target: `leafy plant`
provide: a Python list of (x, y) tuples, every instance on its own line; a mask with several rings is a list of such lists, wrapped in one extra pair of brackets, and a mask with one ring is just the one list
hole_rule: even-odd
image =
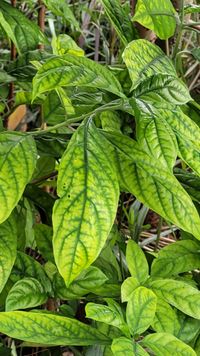
[[(13, 340), (11, 346), (2, 335), (2, 352), (11, 352), (9, 346), (21, 355), (27, 347), (53, 347), (57, 355), (66, 348), (76, 355), (186, 355), (198, 355), (200, 347), (200, 294), (199, 290), (200, 246), (199, 190), (200, 152), (199, 104), (194, 100), (180, 73), (180, 44), (183, 31), (194, 31), (193, 27), (186, 23), (185, 13), (196, 17), (200, 6), (184, 7), (184, 0), (179, 14), (174, 8), (171, 1), (137, 1), (132, 23), (130, 5), (116, 0), (102, 0), (101, 6), (119, 38), (115, 64), (103, 65), (92, 59), (87, 47), (83, 49), (78, 45), (84, 33), (76, 11), (76, 5), (46, 0), (40, 6), (46, 7), (49, 20), (45, 35), (40, 27), (19, 9), (2, 0), (0, 6), (1, 34), (2, 43), (11, 41), (12, 53), (17, 52), (9, 62), (6, 49), (0, 74), (2, 122), (0, 136), (0, 272), (0, 332)], [(172, 51), (166, 54), (158, 45), (139, 37), (135, 21), (153, 31), (160, 40), (167, 40), (178, 32)], [(148, 212), (150, 208), (158, 217), (155, 251), (141, 250), (146, 243), (140, 239), (143, 230), (148, 230)], [(158, 251), (163, 221), (177, 232), (174, 242)], [(12, 125), (12, 115), (20, 116), (22, 107), (26, 112), (21, 121), (22, 127)], [(36, 19), (35, 2), (30, 0), (31, 16)], [(57, 15), (63, 22), (63, 27), (56, 21)], [(126, 198), (132, 202), (127, 211)], [(128, 226), (124, 233), (123, 225)]]

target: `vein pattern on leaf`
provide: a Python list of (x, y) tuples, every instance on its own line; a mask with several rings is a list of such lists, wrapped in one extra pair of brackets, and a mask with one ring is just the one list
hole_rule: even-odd
[(68, 86), (91, 87), (95, 88), (102, 89), (115, 94), (119, 96), (125, 97), (125, 95), (123, 94), (121, 86), (119, 82), (112, 73), (105, 67), (87, 58), (83, 57), (79, 57), (68, 54), (67, 55), (51, 58), (45, 62), (39, 70), (34, 78), (33, 83), (33, 100), (42, 93), (62, 87)]
[(118, 202), (119, 190), (116, 172), (112, 158), (112, 151), (109, 144), (99, 133), (90, 120), (80, 126), (74, 135), (62, 159), (60, 166), (58, 180), (58, 193), (60, 198), (56, 203), (54, 208), (53, 219), (54, 230), (53, 245), (56, 264), (67, 285), (95, 260), (104, 245), (113, 223), (115, 216)]
[(0, 134), (0, 202), (1, 206), (0, 215), (0, 224), (7, 219), (11, 212), (17, 204), (22, 195), (23, 192), (26, 185), (30, 180), (35, 167), (36, 161), (36, 149), (35, 144), (32, 137), (14, 133), (5, 132)]
[(173, 175), (165, 169), (165, 167), (157, 161), (155, 166), (155, 160), (139, 147), (135, 141), (123, 135), (103, 132), (103, 133), (110, 141), (114, 146), (116, 150), (116, 165), (118, 168), (118, 179), (123, 190), (128, 191), (135, 195), (139, 200), (168, 220), (174, 223), (185, 230), (193, 234), (196, 238), (200, 238), (200, 219), (192, 200)]
[(12, 269), (14, 262), (15, 262), (17, 246), (17, 226), (16, 221), (13, 215), (13, 213), (4, 223), (0, 225), (0, 292), (2, 291), (7, 281)]
[(38, 311), (36, 312), (28, 312), (15, 311), (11, 312), (2, 312), (0, 320), (0, 332), (1, 332), (11, 337), (34, 343), (38, 343), (46, 345), (77, 345), (110, 344), (111, 340), (97, 330), (85, 324), (73, 319), (61, 316), (43, 313)]
[(161, 73), (171, 75), (176, 77), (176, 72), (174, 67), (171, 61), (158, 46), (155, 45), (146, 40), (139, 39), (134, 41), (130, 42), (123, 52), (123, 58), (125, 63), (127, 67), (133, 84), (131, 89), (134, 89), (141, 82), (147, 78), (155, 74)]

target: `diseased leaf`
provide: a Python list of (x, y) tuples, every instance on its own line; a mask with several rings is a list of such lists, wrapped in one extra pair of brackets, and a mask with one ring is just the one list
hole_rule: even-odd
[(116, 133), (113, 134), (101, 131), (104, 136), (114, 145), (116, 154), (116, 166), (118, 170), (120, 184), (123, 190), (131, 192), (139, 200), (148, 206), (166, 219), (173, 222), (184, 230), (193, 234), (196, 238), (200, 238), (200, 219), (191, 199), (181, 186), (174, 176), (167, 171), (165, 169), (159, 162), (153, 159), (138, 147), (137, 143), (133, 140), (123, 135)]
[(10, 311), (22, 309), (32, 308), (40, 305), (45, 303), (47, 300), (47, 295), (45, 292), (43, 287), (37, 279), (28, 277), (30, 278), (24, 278), (15, 283), (9, 292), (7, 297), (6, 300), (6, 311)]
[(20, 133), (1, 132), (0, 135), (0, 203), (1, 207), (0, 212), (0, 223), (4, 222), (8, 217), (14, 208), (17, 204), (22, 195), (26, 185), (30, 180), (35, 167), (36, 161), (36, 149), (33, 138)]
[(129, 331), (124, 319), (122, 311), (119, 305), (113, 300), (110, 303), (108, 298), (107, 300), (108, 306), (100, 304), (94, 303), (88, 303), (86, 306), (86, 317), (97, 321), (100, 322), (106, 323), (106, 324), (114, 326), (118, 328), (127, 336), (130, 336)]
[(118, 0), (101, 0), (102, 3), (106, 14), (110, 20), (118, 35), (124, 46), (125, 46), (136, 37), (136, 31), (135, 31), (130, 19), (129, 14), (127, 14), (120, 1)]
[(1, 25), (7, 34), (15, 44), (17, 48), (19, 53), (27, 52), (27, 51), (35, 49), (39, 43), (43, 42), (47, 41), (44, 35), (40, 30), (40, 29), (34, 22), (29, 20), (22, 12), (8, 4), (6, 1), (1, 0), (0, 7), (0, 15)]
[(156, 295), (175, 307), (181, 311), (185, 314), (190, 316), (196, 319), (200, 319), (200, 291), (186, 283), (181, 281), (170, 279), (157, 279), (148, 282), (148, 287), (151, 288)]
[(126, 254), (126, 259), (130, 273), (131, 273), (132, 277), (136, 278), (140, 284), (146, 281), (147, 277), (148, 279), (149, 269), (148, 264), (145, 256), (142, 250), (137, 243), (131, 240), (130, 240), (127, 245)]
[(54, 282), (54, 286), (55, 292), (57, 297), (64, 300), (75, 299), (79, 298), (87, 294), (96, 290), (96, 288), (101, 287), (108, 279), (104, 273), (99, 269), (97, 267), (91, 266), (90, 266), (81, 273), (78, 278), (75, 279), (71, 284), (69, 288), (67, 288), (62, 277), (58, 274), (55, 275)]
[(53, 216), (54, 234), (53, 241), (54, 255), (57, 266), (60, 273), (64, 279), (67, 286), (86, 268), (95, 260), (103, 247), (113, 224), (117, 208), (119, 194), (119, 190), (116, 172), (114, 164), (111, 158), (112, 152), (108, 143), (99, 133), (90, 119), (77, 129), (61, 161), (59, 170), (58, 181), (58, 194), (61, 198), (55, 203)]
[(113, 355), (118, 356), (125, 356), (123, 355), (129, 356), (133, 356), (135, 355), (140, 356), (147, 355), (147, 353), (137, 344), (132, 340), (125, 337), (121, 337), (114, 339), (111, 346), (111, 349), (113, 353)]
[(160, 101), (162, 106), (164, 100), (171, 105), (182, 105), (186, 103), (192, 99), (189, 93), (189, 91), (185, 84), (179, 79), (173, 76), (166, 74), (162, 74), (158, 73), (160, 74), (155, 74), (142, 81), (138, 86), (134, 92), (134, 96), (142, 100), (154, 102), (158, 103)]
[(74, 86), (81, 87), (89, 87), (101, 89), (123, 97), (124, 97), (120, 84), (113, 74), (105, 67), (87, 58), (83, 57), (79, 57), (68, 54), (61, 57), (54, 57), (48, 60), (41, 66), (33, 80), (33, 100), (36, 99), (39, 95), (48, 91), (54, 90), (60, 87)]
[(127, 277), (129, 278), (125, 279), (121, 286), (121, 296), (122, 302), (127, 302), (130, 298), (132, 293), (136, 288), (140, 286), (140, 284), (137, 278), (133, 277)]
[(173, 36), (176, 28), (176, 15), (175, 17), (176, 12), (170, 0), (150, 0), (152, 1), (144, 0), (138, 0), (136, 5), (135, 14), (133, 20), (138, 22), (145, 27), (155, 32), (157, 36), (161, 39), (167, 39)]
[(53, 38), (52, 43), (54, 54), (59, 55), (63, 55), (67, 53), (72, 54), (78, 56), (84, 56), (84, 52), (82, 48), (80, 48), (72, 38), (66, 34), (61, 34), (56, 37)]
[(127, 322), (130, 331), (132, 335), (140, 334), (147, 330), (151, 324), (155, 316), (157, 299), (156, 295), (150, 290), (144, 287), (139, 287), (134, 290), (130, 297), (127, 304), (126, 315)]
[(16, 217), (12, 214), (4, 223), (0, 225), (0, 292), (2, 291), (8, 279), (12, 269), (16, 257), (17, 243), (17, 224), (15, 218)]
[(159, 112), (154, 112), (151, 105), (140, 100), (136, 100), (135, 107), (135, 113), (137, 126), (136, 129), (137, 140), (140, 146), (141, 147), (152, 156), (155, 157), (155, 161), (159, 160), (163, 165), (166, 169), (172, 171), (177, 155), (177, 146), (176, 137), (172, 129), (166, 120), (164, 114), (159, 116)]
[(12, 312), (2, 312), (0, 320), (0, 332), (14, 338), (20, 339), (28, 342), (46, 345), (59, 345), (57, 346), (75, 345), (79, 346), (84, 345), (100, 344), (105, 345), (110, 344), (110, 338), (104, 335), (97, 330), (89, 326), (71, 318), (39, 312), (30, 312), (14, 311)]
[(123, 58), (126, 65), (128, 69), (130, 77), (132, 81), (132, 89), (136, 88), (139, 83), (155, 74), (167, 74), (171, 76), (176, 76), (176, 72), (171, 60), (169, 59), (159, 47), (153, 44), (146, 40), (141, 39), (130, 42), (123, 52)]
[(189, 346), (178, 339), (174, 336), (170, 334), (166, 333), (154, 333), (156, 334), (152, 334), (145, 336), (141, 343), (146, 347), (150, 348), (156, 355), (157, 356), (164, 356), (162, 355), (169, 356), (196, 356), (196, 354), (194, 350)]
[(179, 168), (175, 168), (174, 171), (174, 173), (176, 177), (182, 185), (192, 198), (194, 200), (200, 202), (200, 177), (199, 177), (192, 172), (189, 172)]
[(21, 279), (27, 277), (32, 277), (38, 280), (41, 284), (47, 293), (51, 292), (51, 284), (41, 264), (35, 260), (30, 256), (29, 256), (22, 252), (17, 252), (17, 257), (14, 264), (12, 272), (11, 279), (14, 283)]
[(153, 262), (151, 270), (151, 276), (156, 277), (154, 276), (163, 277), (167, 277), (175, 275), (196, 269), (200, 268), (200, 246), (197, 242), (190, 240), (184, 240), (182, 241), (178, 241), (160, 250), (157, 258)]
[(162, 299), (161, 298), (157, 298), (157, 303), (155, 317), (151, 325), (153, 329), (157, 332), (166, 332), (174, 335), (178, 337), (177, 334), (178, 330), (180, 329), (180, 325), (176, 310), (172, 308), (169, 304)]

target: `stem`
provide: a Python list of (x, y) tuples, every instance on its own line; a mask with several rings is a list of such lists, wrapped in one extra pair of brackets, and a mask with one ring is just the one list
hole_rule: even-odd
[(180, 4), (180, 24), (178, 26), (178, 35), (176, 41), (176, 42), (172, 56), (172, 59), (175, 59), (178, 52), (180, 43), (181, 41), (183, 30), (184, 13), (184, 0), (179, 0), (181, 1)]
[[(42, 0), (39, 0), (38, 5), (39, 3), (38, 18), (38, 25), (40, 28), (43, 33), (45, 29), (45, 15), (46, 9), (42, 2)], [(44, 49), (44, 44), (39, 44), (38, 48), (40, 49)]]
[(84, 115), (82, 115), (76, 118), (73, 118), (58, 124), (47, 128), (48, 129), (43, 130), (39, 129), (41, 130), (27, 132), (27, 134), (34, 136), (41, 135), (45, 134), (45, 133), (53, 131), (63, 127), (65, 127), (76, 122), (82, 121), (82, 120), (94, 115), (99, 112), (101, 112), (107, 110), (112, 110), (121, 109), (122, 107), (122, 102), (117, 100), (117, 103), (114, 102), (114, 101), (97, 108), (91, 112), (88, 113)]
[(160, 240), (162, 226), (163, 222), (163, 218), (161, 217), (160, 216), (157, 232), (157, 236), (155, 246), (155, 251), (157, 251), (159, 242)]
[[(14, 90), (14, 84), (15, 83), (11, 82), (9, 88), (8, 101), (8, 105), (9, 109), (11, 109), (13, 104)], [(11, 42), (11, 50), (10, 57), (11, 61), (14, 61), (16, 57), (16, 48), (13, 42)], [(16, 7), (16, 0), (11, 0), (11, 5), (14, 7)], [(6, 122), (6, 127), (7, 125), (7, 120)]]

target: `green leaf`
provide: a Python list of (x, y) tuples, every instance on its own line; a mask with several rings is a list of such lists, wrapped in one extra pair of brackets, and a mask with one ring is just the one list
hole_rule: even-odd
[(13, 282), (16, 282), (21, 279), (27, 277), (32, 277), (38, 280), (41, 284), (47, 293), (51, 292), (51, 284), (41, 264), (28, 255), (22, 252), (18, 252), (17, 255), (12, 272), (11, 278)]
[(136, 278), (140, 284), (146, 281), (147, 277), (148, 279), (149, 269), (148, 264), (145, 256), (142, 250), (137, 243), (131, 240), (129, 240), (127, 245), (126, 254), (126, 259), (131, 276)]
[(42, 286), (39, 281), (34, 278), (24, 278), (15, 283), (9, 292), (6, 301), (6, 311), (11, 311), (15, 310), (22, 309), (32, 308), (40, 305), (45, 303), (47, 300), (47, 296)]
[(185, 14), (200, 13), (200, 5), (192, 4), (186, 4), (184, 7), (184, 12)]
[(167, 220), (171, 221), (185, 230), (193, 234), (196, 238), (200, 238), (200, 223), (199, 216), (193, 204), (191, 199), (173, 175), (169, 172), (158, 162), (141, 150), (135, 141), (123, 135), (116, 133), (101, 133), (114, 145), (116, 154), (116, 166), (118, 170), (120, 184), (123, 190), (131, 192), (134, 195), (142, 202)]
[(184, 188), (192, 198), (192, 199), (197, 201), (200, 202), (200, 177), (191, 172), (189, 172), (179, 168), (175, 168), (174, 171), (174, 173), (176, 177), (177, 178)]
[(132, 293), (136, 288), (140, 286), (140, 284), (137, 278), (133, 277), (127, 277), (129, 278), (125, 279), (121, 286), (121, 296), (122, 302), (127, 302), (130, 298)]
[(118, 35), (124, 46), (125, 46), (132, 40), (136, 37), (136, 33), (135, 32), (128, 12), (127, 14), (121, 3), (119, 0), (101, 0), (102, 3), (104, 7), (105, 12), (112, 24)]
[(53, 38), (52, 43), (53, 50), (54, 54), (59, 55), (63, 55), (68, 53), (71, 54), (78, 56), (84, 56), (84, 52), (82, 48), (80, 48), (72, 38), (66, 34), (61, 34), (56, 37)]
[(44, 224), (36, 224), (34, 227), (36, 243), (39, 250), (43, 257), (44, 258), (48, 261), (50, 261), (54, 263), (53, 250), (52, 242), (53, 232), (52, 227), (48, 226)]
[(177, 135), (177, 139), (179, 151), (179, 155), (182, 159), (184, 161), (188, 164), (189, 168), (190, 166), (200, 177), (200, 148), (196, 146), (196, 144), (194, 141), (186, 140), (186, 136), (185, 138), (180, 137), (182, 136)]
[(43, 0), (44, 3), (51, 12), (57, 16), (61, 17), (62, 18), (68, 23), (73, 26), (76, 30), (81, 32), (80, 26), (68, 4), (65, 0)]
[(31, 136), (25, 136), (24, 134), (4, 132), (0, 134), (0, 150), (1, 154), (0, 159), (0, 203), (1, 207), (0, 214), (0, 223), (4, 222), (8, 217), (14, 208), (17, 204), (22, 195), (26, 185), (30, 180), (35, 167), (36, 161), (36, 148), (33, 140)]
[(146, 347), (150, 348), (156, 355), (157, 356), (164, 356), (162, 355), (169, 356), (196, 356), (195, 352), (192, 348), (181, 341), (174, 336), (170, 334), (166, 333), (154, 333), (156, 334), (152, 334), (145, 336), (141, 343)]
[(0, 72), (0, 84), (3, 84), (12, 82), (16, 80), (13, 76), (10, 75), (5, 71), (1, 69)]
[(69, 318), (56, 315), (39, 312), (30, 312), (14, 311), (12, 312), (2, 312), (0, 320), (0, 332), (5, 334), (11, 337), (33, 343), (48, 345), (59, 345), (57, 346), (75, 345), (79, 346), (84, 345), (101, 344), (105, 345), (110, 344), (111, 340), (97, 330), (76, 320)]
[(37, 161), (36, 167), (32, 177), (32, 180), (39, 179), (39, 178), (43, 178), (43, 181), (44, 180), (48, 179), (48, 176), (48, 175), (52, 173), (54, 171), (55, 167), (55, 160), (51, 155), (47, 155), (44, 157), (39, 157)]
[(123, 52), (123, 58), (126, 65), (128, 69), (130, 77), (132, 81), (132, 90), (140, 83), (147, 78), (159, 73), (163, 74), (167, 74), (171, 76), (176, 76), (176, 72), (171, 60), (169, 59), (159, 47), (153, 44), (146, 40), (141, 39), (130, 42)]
[(155, 317), (151, 325), (153, 329), (157, 332), (166, 332), (174, 335), (177, 336), (177, 333), (180, 328), (180, 324), (178, 318), (176, 310), (172, 308), (169, 304), (162, 299), (158, 297), (157, 302)]
[(54, 229), (53, 246), (55, 259), (59, 272), (64, 279), (67, 286), (85, 269), (96, 259), (105, 243), (113, 224), (117, 208), (119, 195), (119, 190), (114, 162), (111, 160), (112, 152), (108, 143), (99, 133), (90, 119), (78, 128), (73, 137), (61, 161), (59, 170), (58, 181), (58, 194), (60, 198), (54, 205), (53, 221)]
[(90, 266), (81, 273), (78, 278), (75, 279), (71, 284), (69, 288), (67, 288), (62, 277), (58, 274), (55, 275), (54, 282), (54, 289), (57, 297), (64, 300), (75, 299), (77, 299), (91, 292), (95, 291), (95, 289), (103, 285), (108, 279), (104, 273), (98, 268), (93, 266)]
[(140, 146), (141, 147), (152, 156), (155, 157), (156, 161), (159, 160), (163, 165), (166, 169), (172, 171), (177, 155), (177, 146), (176, 137), (172, 129), (166, 120), (164, 114), (162, 117), (157, 111), (156, 113), (152, 110), (152, 106), (140, 100), (136, 100), (135, 114), (137, 126), (136, 129), (137, 140)]
[[(8, 73), (13, 76), (17, 78), (19, 80), (23, 82), (32, 82), (32, 78), (36, 73), (37, 72), (35, 67), (33, 66), (31, 62), (34, 61), (44, 61), (48, 58), (52, 58), (52, 54), (49, 53), (42, 50), (32, 50), (34, 51), (29, 51), (18, 56), (16, 60), (13, 61), (8, 64)], [(26, 96), (28, 92), (26, 90)], [(18, 93), (17, 91), (16, 96)]]
[(176, 135), (180, 157), (200, 176), (200, 146), (199, 141), (200, 129), (195, 122), (194, 122), (186, 115), (182, 112), (180, 108), (175, 107), (175, 108), (160, 110), (159, 108), (159, 115), (163, 115), (168, 123), (171, 127)]
[(86, 312), (86, 317), (97, 321), (100, 322), (108, 324), (118, 328), (127, 336), (129, 336), (129, 330), (125, 322), (121, 308), (117, 303), (113, 300), (106, 299), (108, 306), (100, 304), (92, 303), (88, 303), (85, 308)]
[(149, 355), (139, 344), (134, 342), (133, 340), (123, 337), (119, 337), (115, 339), (114, 339), (111, 346), (112, 351), (115, 356), (125, 356), (123, 355), (130, 356), (144, 356)]
[(110, 131), (112, 132), (114, 130), (121, 132), (122, 121), (120, 117), (117, 112), (113, 111), (114, 112), (108, 110), (104, 111), (100, 114), (101, 123), (102, 127), (105, 131)]
[(176, 18), (175, 16), (176, 12), (170, 0), (150, 0), (152, 1), (144, 0), (138, 0), (136, 5), (135, 14), (133, 20), (138, 22), (145, 27), (155, 32), (157, 36), (161, 39), (167, 39), (173, 36), (176, 28)]
[(200, 320), (200, 292), (195, 288), (184, 282), (176, 280), (170, 279), (159, 279), (153, 280), (148, 282), (148, 287), (152, 289), (155, 294), (187, 315)]
[(151, 324), (155, 316), (157, 299), (156, 295), (150, 290), (144, 287), (139, 287), (133, 291), (127, 304), (126, 315), (127, 323), (129, 327), (131, 334), (135, 335), (140, 334), (147, 330)]
[(101, 89), (110, 92), (119, 96), (124, 97), (120, 83), (118, 81), (112, 73), (105, 67), (87, 58), (83, 57), (79, 57), (68, 54), (67, 55), (58, 57), (54, 57), (48, 60), (41, 66), (33, 80), (33, 100), (37, 98), (41, 94), (48, 91), (54, 90), (60, 87), (71, 87), (75, 86), (80, 87), (89, 87)]
[(200, 268), (200, 246), (197, 242), (190, 240), (185, 240), (181, 241), (178, 241), (161, 249), (159, 253), (157, 258), (153, 262), (151, 272), (151, 276), (156, 277), (154, 276), (163, 277), (167, 277), (175, 275), (196, 269)]
[(35, 49), (39, 43), (43, 43), (47, 40), (44, 35), (40, 30), (40, 29), (34, 22), (29, 20), (23, 13), (10, 5), (5, 1), (2, 0), (0, 4), (0, 15), (1, 25), (7, 34), (9, 38), (13, 41), (16, 46), (19, 53), (27, 52), (27, 51)]
[(177, 328), (175, 336), (184, 342), (188, 344), (195, 338), (196, 338), (197, 334), (199, 334), (200, 328), (200, 321), (196, 319), (189, 317), (184, 314), (180, 312), (178, 313), (179, 325), (180, 325), (179, 328)]
[(134, 92), (134, 96), (142, 100), (149, 101), (153, 101), (157, 103), (160, 101), (162, 105), (164, 100), (171, 105), (182, 105), (186, 103), (192, 99), (186, 86), (181, 80), (171, 75), (166, 74), (162, 74), (154, 74), (153, 76), (149, 77), (140, 83)]
[(2, 291), (8, 279), (15, 261), (16, 256), (17, 244), (17, 224), (15, 218), (16, 217), (12, 214), (4, 223), (0, 225), (0, 292)]

